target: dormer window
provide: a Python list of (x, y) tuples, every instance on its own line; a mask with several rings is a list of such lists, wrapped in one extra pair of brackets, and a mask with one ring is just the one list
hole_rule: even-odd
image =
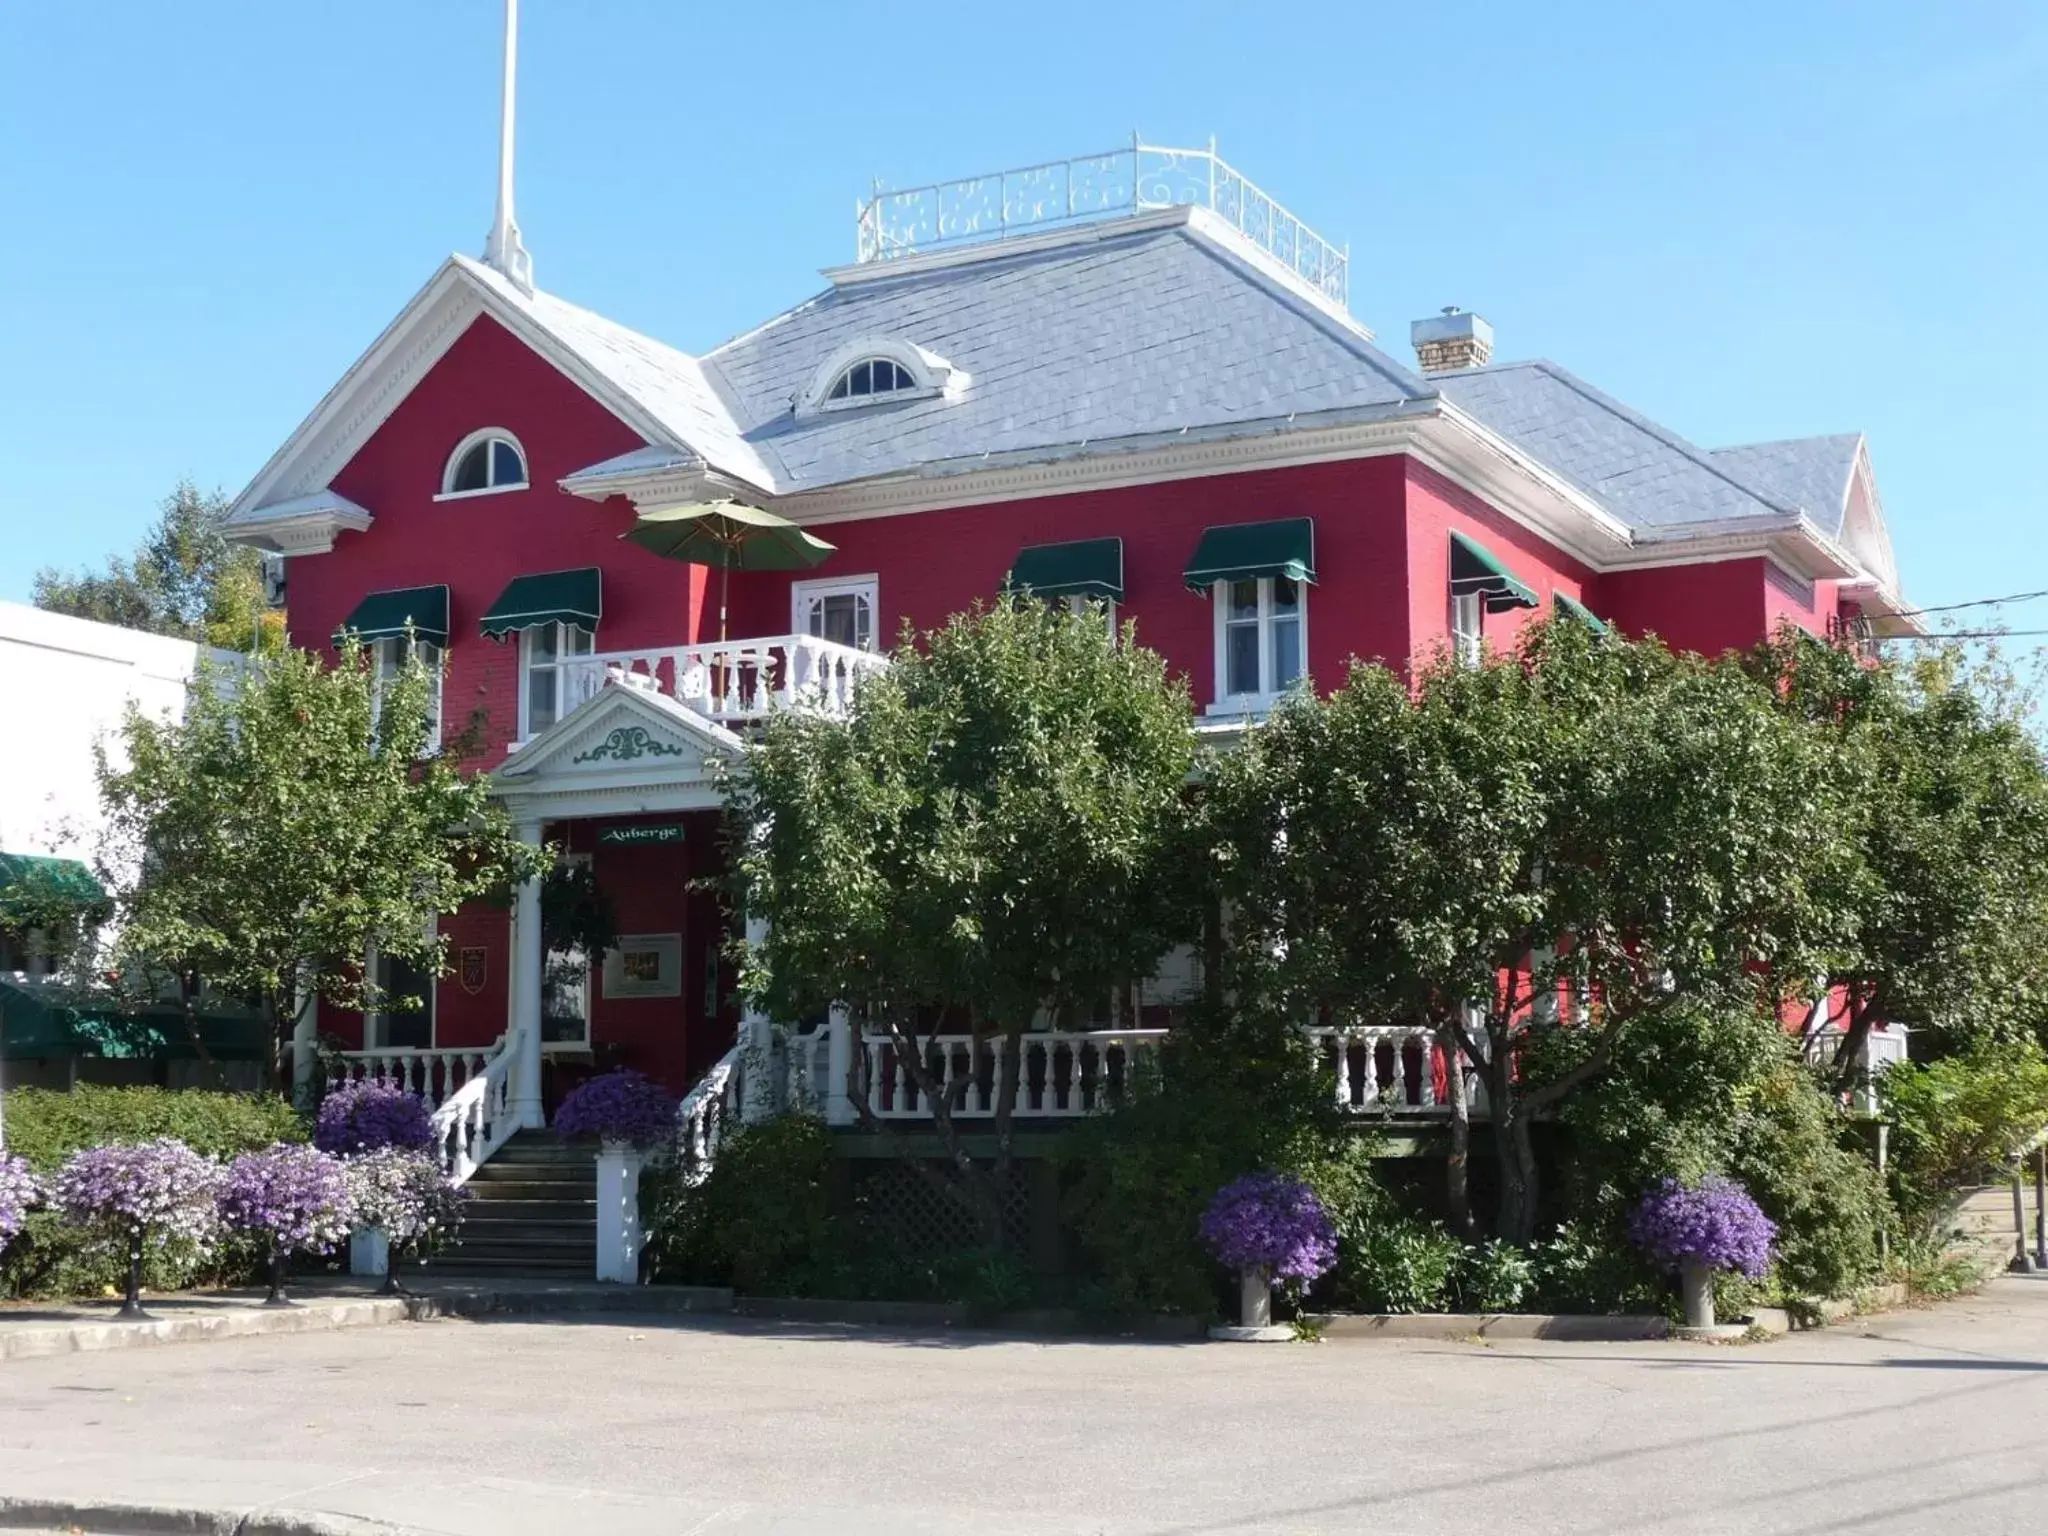
[(807, 388), (794, 401), (796, 414), (802, 416), (892, 402), (957, 396), (969, 384), (969, 376), (938, 355), (900, 338), (871, 335), (849, 341), (818, 362)]
[(456, 448), (447, 462), (441, 498), (463, 497), (527, 489), (528, 483), (526, 457), (515, 437), (500, 428), (484, 428), (467, 436)]
[(834, 402), (913, 392), (918, 388), (917, 382), (908, 369), (888, 358), (876, 358), (862, 361), (845, 370), (827, 393), (826, 400)]

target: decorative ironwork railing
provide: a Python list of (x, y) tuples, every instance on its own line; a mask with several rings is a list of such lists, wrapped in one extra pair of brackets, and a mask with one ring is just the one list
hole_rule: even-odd
[(1348, 303), (1348, 249), (1328, 241), (1219, 157), (1213, 142), (1206, 150), (1147, 145), (1134, 135), (1130, 147), (901, 190), (876, 189), (858, 209), (858, 261), (872, 263), (975, 241), (996, 240), (1125, 213), (1190, 205), (1210, 209), (1340, 307)]

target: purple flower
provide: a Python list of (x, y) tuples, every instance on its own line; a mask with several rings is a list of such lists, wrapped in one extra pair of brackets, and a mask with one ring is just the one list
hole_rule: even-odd
[(166, 1138), (133, 1145), (111, 1145), (80, 1150), (67, 1159), (51, 1182), (50, 1195), (69, 1223), (96, 1231), (134, 1251), (147, 1241), (162, 1246), (181, 1239), (204, 1247), (216, 1231), (215, 1193), (220, 1177), (219, 1165), (174, 1139)]
[(423, 1149), (433, 1145), (431, 1114), (422, 1098), (384, 1080), (375, 1078), (344, 1085), (325, 1095), (318, 1112), (314, 1143), (321, 1151), (340, 1155), (391, 1147)]
[(227, 1168), (218, 1196), (219, 1217), (228, 1229), (265, 1236), (273, 1255), (298, 1251), (329, 1252), (347, 1236), (352, 1224), (352, 1200), (340, 1161), (313, 1147), (279, 1142), (267, 1149), (241, 1154)]
[(673, 1138), (676, 1133), (677, 1100), (633, 1069), (618, 1069), (586, 1080), (568, 1093), (555, 1114), (554, 1129), (563, 1137), (595, 1136), (604, 1141), (625, 1142), (643, 1150)]
[(396, 1250), (430, 1251), (454, 1236), (462, 1221), (469, 1193), (446, 1176), (430, 1154), (388, 1147), (345, 1160), (344, 1169), (354, 1201), (355, 1219), (360, 1225), (380, 1227)]
[(24, 1160), (0, 1154), (0, 1248), (22, 1229), (27, 1210), (38, 1203), (42, 1194), (41, 1186)]
[(1264, 1172), (1241, 1177), (1219, 1190), (1200, 1220), (1202, 1240), (1222, 1263), (1234, 1269), (1261, 1269), (1277, 1280), (1311, 1281), (1332, 1267), (1337, 1257), (1335, 1228), (1319, 1199), (1304, 1182), (1276, 1173)]
[(1762, 1277), (1770, 1265), (1777, 1229), (1740, 1183), (1718, 1176), (1708, 1176), (1692, 1187), (1668, 1177), (1645, 1195), (1630, 1219), (1631, 1237), (1656, 1265), (1673, 1270), (1696, 1264), (1717, 1270), (1735, 1270), (1754, 1280)]

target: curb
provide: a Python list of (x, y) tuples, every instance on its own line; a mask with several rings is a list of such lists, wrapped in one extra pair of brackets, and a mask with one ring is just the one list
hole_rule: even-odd
[(1433, 1340), (1473, 1338), (1600, 1342), (1630, 1342), (1663, 1339), (1670, 1335), (1670, 1322), (1661, 1316), (1640, 1315), (1510, 1314), (1320, 1314), (1304, 1319), (1327, 1339), (1412, 1339)]
[(209, 1509), (85, 1500), (79, 1501), (28, 1498), (0, 1495), (0, 1529), (59, 1530), (82, 1528), (101, 1536), (405, 1536), (412, 1528), (346, 1517)]
[[(86, 1321), (0, 1331), (0, 1363), (78, 1353), (234, 1338), (323, 1332), (438, 1319), (604, 1313), (730, 1313), (733, 1304), (730, 1290), (706, 1287), (620, 1287), (604, 1289), (466, 1290), (323, 1303), (316, 1297), (292, 1310), (265, 1311), (255, 1307), (196, 1316), (162, 1317), (142, 1322)], [(165, 1526), (167, 1530), (210, 1530), (208, 1526)]]

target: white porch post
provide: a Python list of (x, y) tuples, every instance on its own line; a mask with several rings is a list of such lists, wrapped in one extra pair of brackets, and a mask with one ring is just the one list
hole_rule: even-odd
[[(543, 963), (540, 881), (536, 878), (523, 883), (517, 893), (513, 926), (513, 950), (510, 980), (513, 1011), (512, 1110), (516, 1124), (524, 1129), (541, 1129), (545, 1124), (541, 1093), (541, 990)], [(538, 848), (542, 841), (542, 827), (539, 821), (522, 821), (518, 827), (519, 841)]]
[(835, 1004), (829, 1009), (827, 1027), (827, 1079), (824, 1100), (826, 1122), (831, 1125), (845, 1125), (855, 1122), (855, 1108), (848, 1084), (854, 1058), (852, 1029), (848, 1010), (844, 1004)]
[[(772, 1024), (767, 1016), (749, 1002), (744, 1004), (739, 1029), (739, 1040), (745, 1064), (742, 1092), (741, 1115), (744, 1123), (757, 1123), (774, 1116), (780, 1100), (779, 1084), (773, 1081), (774, 1061)], [(750, 917), (746, 921), (746, 941), (750, 950), (757, 950), (766, 940), (768, 925), (765, 919)]]
[(317, 1003), (309, 967), (301, 964), (297, 975), (292, 1043), (292, 1096), (294, 1104), (303, 1111), (313, 1109), (310, 1101), (317, 1042)]

